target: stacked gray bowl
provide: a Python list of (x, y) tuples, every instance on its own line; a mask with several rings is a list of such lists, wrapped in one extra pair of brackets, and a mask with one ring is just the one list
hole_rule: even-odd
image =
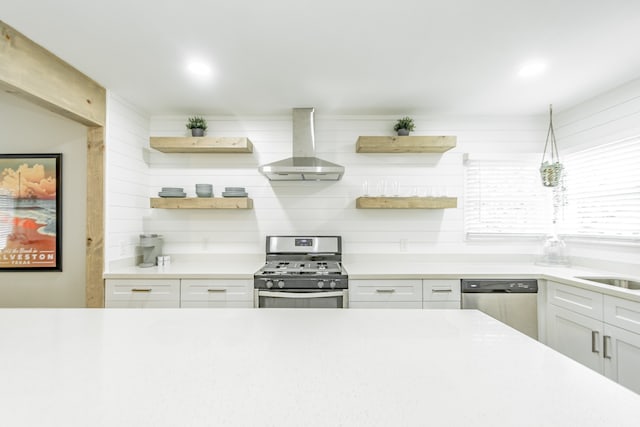
[(244, 187), (225, 187), (225, 191), (222, 194), (223, 197), (247, 197), (248, 193), (246, 191)]
[(213, 192), (212, 185), (210, 184), (195, 184), (196, 191), (196, 195), (199, 197), (213, 197)]

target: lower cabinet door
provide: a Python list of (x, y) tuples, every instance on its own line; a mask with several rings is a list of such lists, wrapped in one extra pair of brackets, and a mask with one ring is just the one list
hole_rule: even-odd
[(605, 323), (604, 328), (603, 357), (604, 355), (604, 374), (611, 379), (628, 388), (635, 392), (640, 394), (640, 335)]
[(603, 324), (601, 320), (597, 320), (551, 304), (547, 308), (547, 344), (552, 348), (598, 372), (603, 374)]
[(400, 308), (405, 309), (422, 309), (422, 302), (418, 301), (390, 301), (386, 302), (366, 301), (349, 301), (349, 308), (375, 308), (396, 309)]

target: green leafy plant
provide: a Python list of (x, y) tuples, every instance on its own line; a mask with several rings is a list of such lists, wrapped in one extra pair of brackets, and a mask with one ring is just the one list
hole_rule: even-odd
[(199, 116), (192, 116), (194, 117), (189, 117), (186, 126), (187, 129), (201, 129), (206, 130), (207, 128), (207, 123), (205, 119), (203, 117)]
[(405, 129), (408, 131), (412, 131), (415, 129), (415, 125), (412, 118), (405, 116), (398, 120), (394, 126), (394, 130), (397, 131), (401, 129)]

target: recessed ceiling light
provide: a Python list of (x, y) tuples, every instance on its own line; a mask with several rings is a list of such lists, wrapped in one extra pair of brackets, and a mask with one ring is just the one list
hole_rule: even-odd
[(527, 78), (534, 77), (542, 74), (546, 70), (547, 66), (545, 62), (539, 60), (536, 60), (525, 63), (518, 72), (519, 77)]
[(212, 70), (211, 66), (207, 63), (201, 60), (192, 60), (187, 63), (187, 71), (193, 76), (199, 78), (207, 78), (211, 76)]

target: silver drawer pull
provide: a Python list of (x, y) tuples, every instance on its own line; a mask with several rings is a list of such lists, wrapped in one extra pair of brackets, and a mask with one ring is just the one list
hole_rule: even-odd
[(150, 288), (135, 288), (131, 289), (131, 292), (152, 292), (152, 289)]
[(594, 353), (599, 353), (598, 345), (599, 339), (599, 332), (597, 331), (592, 331), (592, 347), (591, 351)]
[(379, 293), (394, 293), (395, 291), (395, 289), (391, 288), (389, 289), (376, 289), (376, 292)]
[(452, 289), (450, 288), (446, 289), (432, 289), (432, 293), (451, 293), (452, 291)]
[(224, 289), (207, 289), (207, 292), (214, 293), (222, 293), (227, 291), (227, 290), (223, 288)]
[(610, 353), (611, 341), (611, 336), (609, 336), (605, 335), (603, 341), (603, 357), (607, 359), (611, 359), (612, 357)]

